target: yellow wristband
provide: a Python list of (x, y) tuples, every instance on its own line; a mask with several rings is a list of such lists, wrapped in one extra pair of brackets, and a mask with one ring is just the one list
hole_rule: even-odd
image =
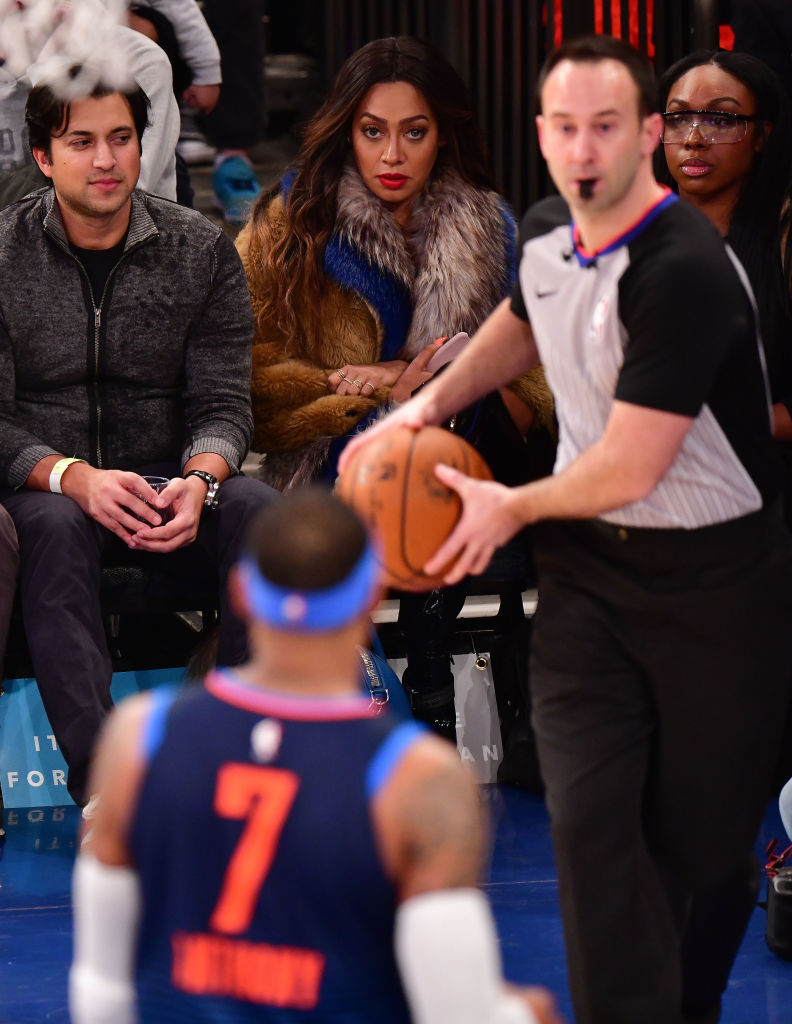
[(85, 462), (85, 460), (78, 458), (67, 458), (59, 459), (54, 465), (49, 476), (49, 492), (62, 494), (61, 483), (61, 478), (66, 469), (72, 464), (80, 462)]

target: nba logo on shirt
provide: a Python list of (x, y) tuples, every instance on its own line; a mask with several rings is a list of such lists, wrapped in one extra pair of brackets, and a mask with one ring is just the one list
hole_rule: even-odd
[(609, 297), (605, 294), (599, 300), (594, 310), (591, 321), (590, 330), (590, 341), (601, 341), (607, 314), (609, 306)]
[(280, 748), (282, 736), (282, 727), (280, 723), (272, 719), (262, 719), (254, 727), (251, 733), (251, 747), (253, 760), (261, 764), (271, 762), (277, 755)]

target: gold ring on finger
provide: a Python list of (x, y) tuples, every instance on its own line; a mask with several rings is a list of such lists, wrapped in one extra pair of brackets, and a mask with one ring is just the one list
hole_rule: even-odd
[(360, 378), (356, 378), (351, 382), (352, 384), (357, 386), (361, 385), (361, 380)]
[(376, 389), (374, 384), (369, 381), (367, 381), (367, 382), (363, 384), (363, 388), (361, 388), (362, 391), (364, 387), (368, 387), (371, 388), (372, 392)]
[(343, 369), (344, 368), (341, 368), (335, 371), (339, 376), (340, 380), (344, 380), (346, 379), (346, 375)]

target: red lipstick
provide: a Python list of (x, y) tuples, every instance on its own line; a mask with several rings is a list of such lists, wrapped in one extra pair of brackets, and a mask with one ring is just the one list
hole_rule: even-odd
[(398, 174), (385, 174), (377, 176), (382, 186), (388, 189), (396, 190), (402, 187), (408, 180), (406, 176)]

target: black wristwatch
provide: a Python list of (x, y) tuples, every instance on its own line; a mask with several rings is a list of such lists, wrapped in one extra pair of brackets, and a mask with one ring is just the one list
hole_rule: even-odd
[(204, 507), (211, 509), (217, 508), (218, 504), (218, 493), (220, 484), (217, 478), (212, 474), (206, 471), (197, 469), (193, 469), (184, 474), (185, 479), (191, 476), (197, 476), (207, 484), (207, 492), (204, 501)]

